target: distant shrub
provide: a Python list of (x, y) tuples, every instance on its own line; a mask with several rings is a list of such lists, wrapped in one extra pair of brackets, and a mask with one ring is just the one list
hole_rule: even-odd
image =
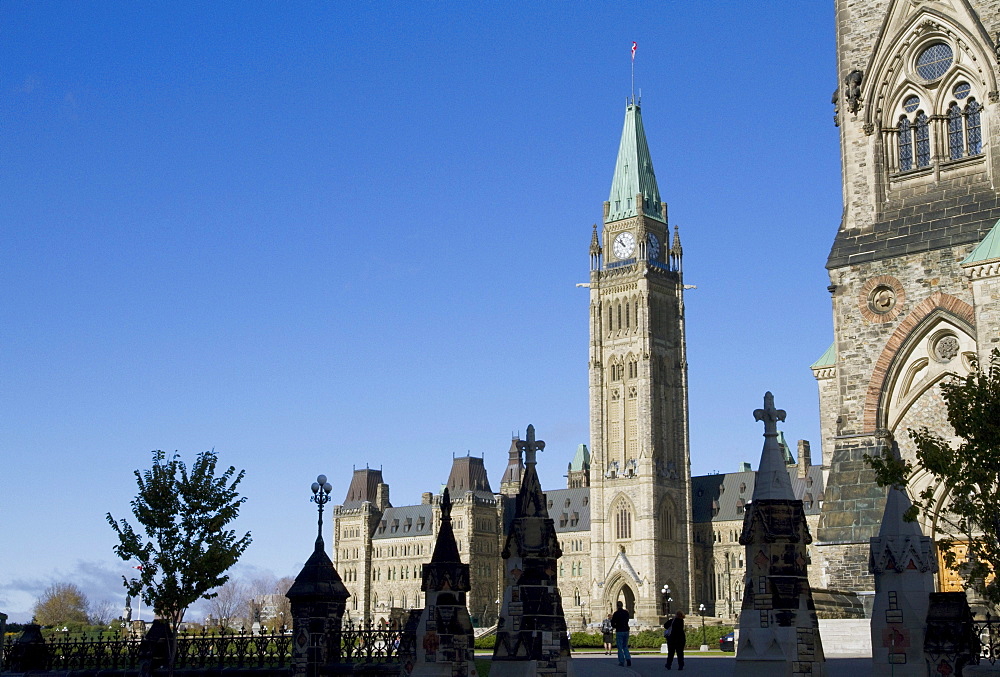
[(475, 639), (475, 649), (494, 649), (496, 641), (496, 635), (494, 634), (481, 637)]

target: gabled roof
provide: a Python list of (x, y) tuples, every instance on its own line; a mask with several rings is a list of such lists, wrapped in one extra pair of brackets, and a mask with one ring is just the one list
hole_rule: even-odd
[[(751, 471), (692, 477), (692, 521), (696, 523), (717, 522), (736, 520), (743, 520), (745, 510), (754, 492), (756, 473)], [(798, 466), (788, 466), (787, 470), (795, 499), (803, 500), (805, 515), (818, 515), (824, 498), (824, 489), (822, 467), (815, 465), (807, 468), (805, 478), (798, 477)]]
[(553, 520), (555, 528), (557, 533), (588, 531), (590, 527), (590, 487), (581, 487), (569, 489), (550, 490), (545, 493), (549, 515)]
[[(663, 221), (660, 196), (642, 122), (639, 104), (632, 102), (627, 105), (624, 125), (609, 198), (610, 210), (605, 222), (608, 223), (639, 214), (639, 207), (645, 216)], [(636, 204), (636, 194), (641, 194), (643, 198), (641, 206)]]
[(372, 536), (373, 540), (396, 538), (411, 538), (431, 535), (434, 530), (434, 507), (428, 503), (415, 505), (396, 507), (390, 507), (385, 510)]
[(995, 260), (1000, 260), (1000, 221), (998, 221), (987, 234), (966, 258), (962, 261), (961, 265), (966, 266), (983, 263)]

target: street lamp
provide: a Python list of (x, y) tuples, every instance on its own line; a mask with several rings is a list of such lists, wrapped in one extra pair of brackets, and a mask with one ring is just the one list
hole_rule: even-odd
[(322, 517), (324, 505), (329, 502), (332, 489), (332, 485), (327, 481), (327, 477), (322, 474), (317, 477), (317, 481), (311, 485), (311, 489), (313, 496), (310, 500), (318, 505), (318, 540), (322, 541)]
[(661, 594), (663, 598), (665, 609), (665, 615), (668, 616), (670, 615), (670, 604), (673, 600), (670, 596), (671, 592), (669, 584), (665, 584), (661, 590)]
[(703, 640), (699, 651), (707, 651), (708, 649), (706, 638), (705, 624), (705, 620), (704, 616), (706, 608), (703, 603), (699, 605), (699, 613), (701, 617)]

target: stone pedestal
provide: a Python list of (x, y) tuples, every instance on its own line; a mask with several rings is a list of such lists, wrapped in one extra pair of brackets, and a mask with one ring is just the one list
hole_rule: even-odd
[(319, 677), (324, 666), (341, 663), (341, 635), (342, 621), (347, 599), (350, 595), (325, 550), (321, 536), (316, 542), (314, 551), (286, 594), (290, 602), (293, 625), (292, 674), (296, 677)]
[(924, 677), (927, 673), (924, 651), (925, 628), (930, 594), (934, 589), (933, 576), (938, 567), (930, 537), (923, 536), (917, 523), (905, 521), (904, 515), (912, 504), (903, 490), (891, 486), (888, 493), (879, 535), (870, 539), (870, 571), (874, 576), (876, 591), (870, 626), (872, 645), (872, 677)]
[(980, 649), (979, 641), (974, 632), (972, 615), (965, 592), (930, 593), (923, 648), (927, 669), (927, 674), (945, 677), (961, 677), (965, 668), (972, 662), (974, 653), (978, 653)]
[(461, 562), (451, 523), (451, 502), (449, 492), (445, 487), (441, 502), (441, 525), (431, 562), (424, 566), (421, 588), (425, 593), (425, 606), (416, 623), (412, 657), (404, 657), (402, 674), (406, 677), (477, 677), (474, 656), (474, 632), (466, 603), (466, 593), (471, 589), (468, 565)]
[(563, 676), (572, 674), (572, 662), (566, 624), (557, 583), (558, 559), (561, 553), (553, 523), (549, 516), (536, 471), (536, 452), (544, 448), (544, 442), (535, 441), (533, 426), (528, 425), (526, 440), (518, 442), (518, 449), (525, 453), (525, 471), (516, 501), (515, 513), (502, 553), (504, 561), (504, 586), (501, 611), (491, 669), (491, 677)]
[(824, 677), (825, 665), (817, 618), (809, 584), (807, 567), (809, 560), (806, 547), (812, 540), (806, 522), (802, 501), (795, 499), (777, 438), (777, 421), (785, 421), (785, 411), (774, 409), (773, 396), (768, 391), (764, 399), (765, 407), (754, 412), (756, 420), (765, 422), (765, 441), (752, 500), (747, 509), (739, 542), (746, 547), (747, 568), (744, 599), (739, 618), (739, 633), (734, 676), (743, 677)]

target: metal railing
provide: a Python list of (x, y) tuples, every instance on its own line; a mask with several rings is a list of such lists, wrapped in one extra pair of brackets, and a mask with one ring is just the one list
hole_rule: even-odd
[(980, 648), (977, 663), (985, 661), (994, 666), (1000, 658), (1000, 618), (994, 617), (987, 613), (984, 621), (973, 621), (973, 632), (979, 642)]
[[(183, 633), (178, 637), (175, 669), (234, 668), (284, 668), (291, 664), (292, 636), (284, 632), (269, 634), (254, 634), (251, 630), (232, 634), (218, 635), (205, 632), (199, 633)], [(93, 636), (65, 636), (46, 639), (47, 669), (54, 671), (85, 670), (134, 670), (139, 668), (142, 638), (123, 638), (118, 635), (97, 635)], [(3, 666), (7, 670), (14, 647), (13, 642), (7, 642), (4, 647)]]
[(342, 653), (341, 662), (357, 664), (362, 663), (374, 663), (383, 664), (400, 662), (400, 649), (404, 641), (403, 632), (380, 625), (374, 625), (369, 622), (356, 624), (348, 620), (342, 625), (341, 636)]

